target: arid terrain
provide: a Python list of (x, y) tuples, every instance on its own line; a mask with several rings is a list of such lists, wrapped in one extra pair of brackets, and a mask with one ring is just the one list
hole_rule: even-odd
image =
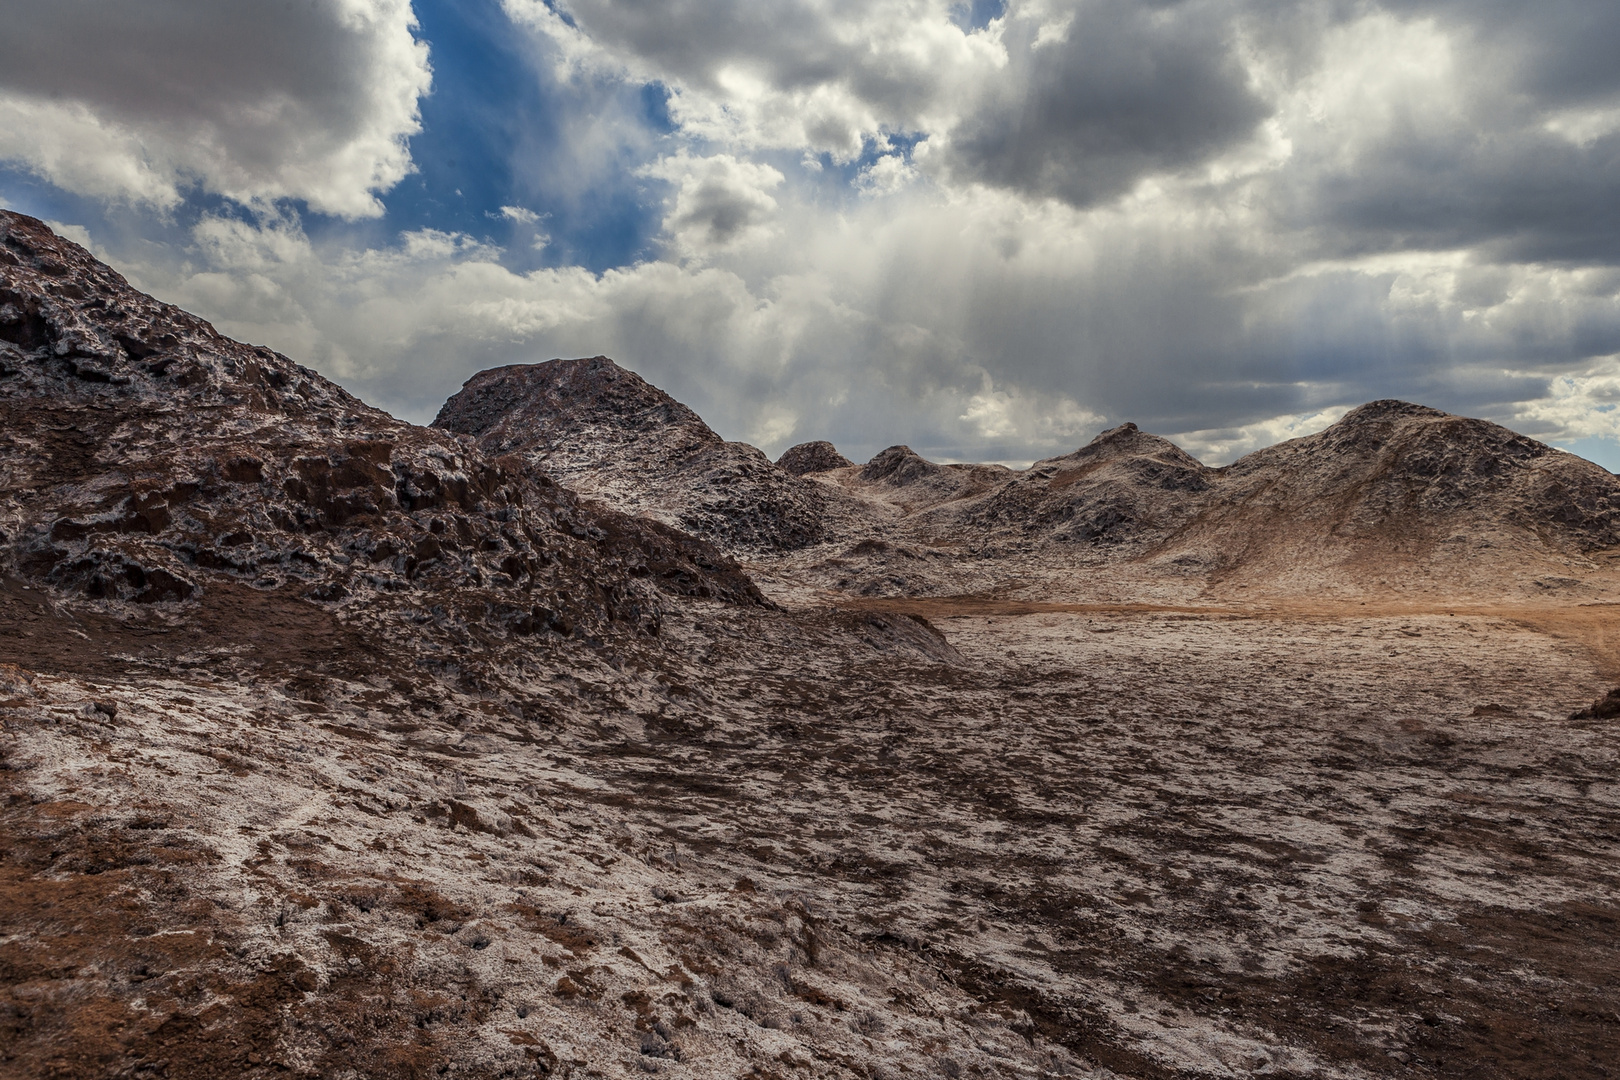
[(36, 220), (0, 213), (0, 1076), (333, 1078), (526, 1077), (1317, 1077), (1596, 1078), (1620, 1073), (1620, 697), (1620, 476), (1500, 427), (1401, 402), (1370, 402), (1327, 430), (1212, 469), (1130, 424), (1029, 470), (929, 462), (901, 445), (854, 464), (823, 443), (794, 448), (776, 465), (604, 357), (500, 369), (477, 375), (426, 429), (369, 408), (317, 374), (148, 297)]

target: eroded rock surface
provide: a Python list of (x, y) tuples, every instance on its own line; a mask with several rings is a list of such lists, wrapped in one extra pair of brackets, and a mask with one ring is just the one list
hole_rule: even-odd
[(1277, 444), (1222, 468), (1207, 467), (1170, 442), (1126, 424), (1105, 432), (1081, 449), (1016, 471), (993, 465), (937, 465), (904, 446), (889, 447), (866, 464), (814, 473), (816, 483), (863, 503), (866, 513), (843, 516), (829, 546), (779, 557), (776, 575), (869, 596), (936, 595), (982, 590), (989, 581), (1024, 578), (1031, 599), (1076, 599), (1099, 591), (1076, 583), (1098, 571), (1130, 593), (1185, 597), (1252, 587), (1296, 595), (1406, 592), (1482, 597), (1552, 593), (1592, 601), (1612, 585), (1608, 555), (1620, 542), (1620, 478), (1583, 459), (1491, 424), (1401, 402), (1383, 401), (1362, 406), (1319, 434)]
[(513, 461), (495, 461), (450, 435), (401, 423), (278, 354), (225, 339), (203, 321), (137, 292), (112, 271), (30, 219), (6, 213), (0, 263), (0, 349), (8, 373), (0, 385), (0, 537), (4, 561), (22, 577), (97, 599), (146, 603), (186, 601), (206, 593), (209, 581), (241, 584), (267, 595), (289, 593), (342, 607), (364, 597), (386, 606), (417, 602), (452, 605), (434, 620), (479, 625), (498, 634), (532, 634), (534, 621), (565, 634), (613, 623), (653, 633), (663, 594), (712, 595), (749, 603), (759, 598), (735, 564), (699, 541), (648, 522), (583, 507), (571, 493)]
[(1041, 461), (1008, 481), (973, 510), (972, 522), (993, 534), (1013, 532), (1050, 541), (1103, 546), (1124, 543), (1140, 544), (1163, 539), (1202, 510), (1220, 475), (1167, 440), (1141, 431), (1129, 422), (1098, 435), (1090, 444), (1070, 454)]
[(854, 463), (840, 454), (832, 443), (825, 441), (814, 441), (795, 445), (784, 452), (777, 462), (778, 467), (793, 475), (798, 476), (848, 467)]
[(1469, 590), (1514, 578), (1525, 580), (1567, 578), (1590, 556), (1620, 544), (1620, 478), (1588, 461), (1490, 423), (1399, 401), (1377, 401), (1355, 409), (1325, 431), (1254, 452), (1221, 471), (1195, 521), (1164, 545), (1169, 556), (1196, 552), (1218, 574), (1316, 583), (1326, 576), (1384, 582), (1397, 575), (1416, 574)]

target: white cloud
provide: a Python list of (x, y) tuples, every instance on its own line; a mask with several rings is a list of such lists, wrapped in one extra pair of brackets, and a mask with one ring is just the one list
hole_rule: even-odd
[(1597, 359), (1580, 371), (1556, 376), (1548, 381), (1546, 396), (1520, 404), (1514, 409), (1513, 422), (1516, 427), (1534, 432), (1542, 438), (1567, 441), (1596, 437), (1620, 438), (1620, 354)]
[(665, 180), (677, 185), (663, 224), (675, 252), (685, 256), (702, 256), (734, 250), (769, 237), (778, 203), (768, 192), (782, 184), (785, 176), (772, 166), (741, 161), (727, 153), (706, 158), (696, 158), (684, 153), (662, 159), (643, 170), (643, 175)]
[(356, 219), (381, 213), (375, 193), (389, 189), (412, 169), (406, 140), (419, 129), (418, 101), (431, 82), (426, 45), (415, 40), (410, 0), (312, 0), (291, 4), (260, 0), (222, 5), (205, 0), (178, 0), (165, 4), (108, 4), (87, 0), (53, 0), (7, 16), (7, 63), (0, 67), (0, 160), (13, 161), (67, 191), (160, 208), (174, 207), (192, 184), (247, 204), (300, 198), (319, 211)]
[(918, 172), (906, 159), (904, 155), (897, 153), (880, 155), (873, 163), (860, 171), (855, 182), (856, 188), (864, 194), (874, 196), (891, 195), (903, 189), (918, 179)]
[(0, 160), (17, 161), (63, 189), (102, 198), (123, 199), (167, 209), (180, 201), (175, 170), (150, 156), (136, 132), (122, 125), (104, 119), (79, 102), (59, 103), (0, 93)]
[(1200, 430), (1166, 436), (1208, 465), (1226, 465), (1251, 452), (1288, 440), (1314, 434), (1330, 426), (1350, 411), (1351, 405), (1340, 406), (1298, 414), (1285, 414), (1230, 428)]
[(1014, 443), (1029, 451), (1067, 451), (1084, 441), (1084, 437), (1106, 425), (1103, 417), (1080, 406), (1064, 394), (1037, 394), (996, 388), (987, 371), (982, 377), (980, 391), (967, 399), (965, 411), (958, 416), (984, 442), (1000, 444)]
[(848, 163), (888, 131), (936, 129), (946, 124), (981, 81), (1006, 64), (996, 29), (968, 33), (955, 24), (953, 0), (791, 0), (766, 6), (745, 0), (692, 0), (659, 4), (626, 3), (621, 0), (502, 0), (511, 18), (548, 36), (565, 66), (618, 74), (630, 80), (661, 82), (671, 89), (670, 113), (684, 134), (736, 152), (769, 149), (809, 150)]

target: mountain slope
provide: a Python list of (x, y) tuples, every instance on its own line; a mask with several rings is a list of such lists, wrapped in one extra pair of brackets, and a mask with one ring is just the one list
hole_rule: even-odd
[(1070, 454), (1037, 462), (975, 507), (972, 523), (993, 533), (1014, 532), (1060, 542), (1104, 545), (1160, 538), (1194, 514), (1213, 489), (1217, 473), (1165, 439), (1139, 431), (1135, 424), (1127, 423), (1098, 435), (1090, 444)]
[[(1346, 429), (1231, 470), (1211, 470), (1129, 426), (1029, 472), (930, 463), (903, 448), (813, 474), (844, 542), (755, 558), (796, 610), (771, 609), (707, 542), (579, 500), (515, 453), (491, 458), (469, 436), (399, 424), (275, 353), (238, 344), (140, 294), (32, 220), (0, 218), (0, 1072), (6, 1078), (614, 1078), (998, 1076), (1406, 1078), (1416, 1072), (1460, 1080), (1599, 1080), (1617, 1055), (1617, 918), (1613, 725), (1601, 710), (1576, 715), (1619, 671), (1608, 604), (1217, 600), (1153, 560), (1198, 532), (1308, 557), (1341, 519), (1351, 539), (1472, 519), (1578, 561), (1604, 542), (1603, 480), (1496, 430), (1398, 405), (1371, 411)], [(655, 400), (619, 445), (704, 432)], [(1092, 603), (1028, 603), (1071, 583), (1108, 594)], [(1089, 540), (1065, 539), (1112, 508), (1121, 514)], [(1520, 454), (1523, 475), (1488, 469)]]
[[(769, 609), (736, 564), (702, 540), (583, 501), (515, 458), (493, 459), (453, 433), (404, 425), (278, 354), (227, 340), (202, 320), (154, 300), (34, 219), (0, 212), (0, 977), (0, 1073), (10, 1077), (460, 1077), (474, 1080), (555, 1075), (743, 1075), (754, 1061), (835, 1053), (837, 1076), (868, 1076), (950, 1046), (965, 1060), (1036, 1057), (1012, 1022), (995, 1021), (968, 1037), (913, 1031), (881, 988), (915, 982), (908, 959), (825, 923), (799, 897), (743, 879), (735, 866), (680, 854), (633, 818), (673, 782), (706, 791), (681, 751), (711, 728), (752, 724), (749, 682), (714, 693), (716, 655), (744, 641), (769, 660), (896, 665), (954, 655), (924, 623), (859, 616), (793, 621)], [(850, 1049), (845, 1008), (892, 1035), (884, 1047)], [(591, 760), (646, 761), (646, 775), (604, 780)], [(972, 1002), (960, 988), (931, 981), (930, 999), (951, 1014)], [(827, 1014), (794, 1021), (791, 1048), (775, 1030), (814, 1000)]]

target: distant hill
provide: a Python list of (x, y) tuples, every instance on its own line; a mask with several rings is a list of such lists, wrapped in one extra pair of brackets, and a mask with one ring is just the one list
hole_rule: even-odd
[(1406, 402), (1383, 399), (1359, 407), (1322, 432), (1257, 451), (1216, 472), (1196, 515), (1164, 543), (1164, 555), (1202, 562), (1216, 575), (1238, 574), (1280, 581), (1295, 575), (1377, 576), (1416, 570), (1454, 580), (1472, 578), (1485, 587), (1490, 575), (1533, 575), (1541, 564), (1573, 559), (1620, 544), (1620, 477), (1586, 460), (1485, 421), (1461, 417)]

